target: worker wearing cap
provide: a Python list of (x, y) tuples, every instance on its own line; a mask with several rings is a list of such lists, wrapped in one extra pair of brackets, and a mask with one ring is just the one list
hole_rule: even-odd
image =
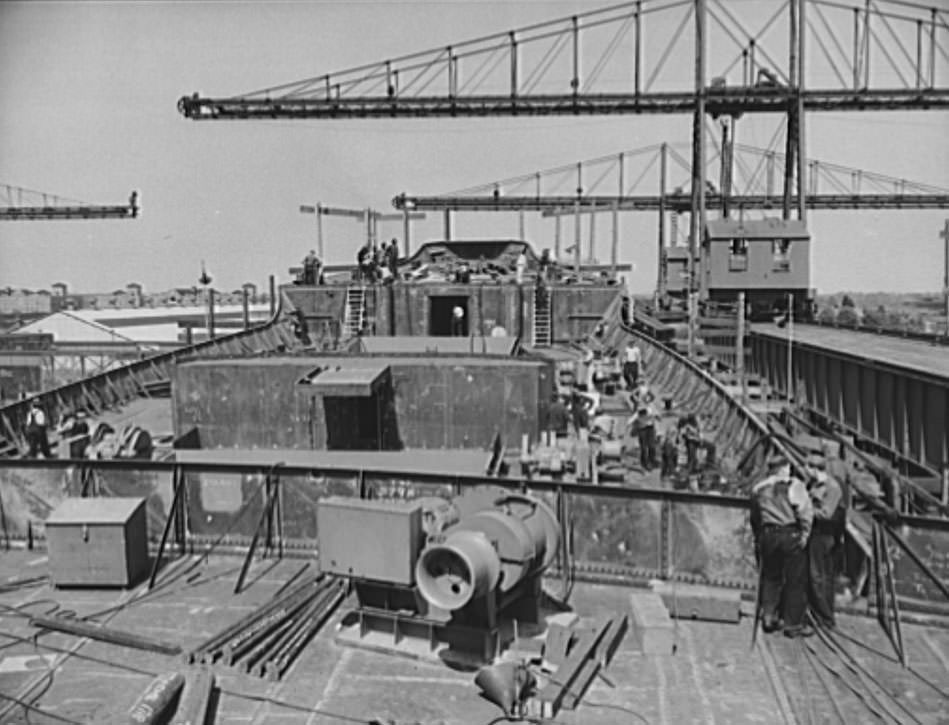
[(828, 627), (835, 626), (834, 607), (837, 553), (842, 545), (846, 520), (846, 509), (843, 503), (842, 488), (834, 478), (826, 473), (823, 457), (814, 457), (808, 461), (808, 488), (814, 512), (813, 526), (807, 549), (808, 561), (808, 602), (811, 613), (821, 625)]
[(753, 487), (751, 493), (751, 524), (755, 539), (756, 555), (760, 568), (760, 584), (759, 601), (764, 632), (773, 632), (783, 627), (786, 637), (810, 636), (814, 631), (804, 623), (807, 599), (807, 560), (806, 549), (813, 521), (812, 503), (804, 482), (792, 475), (788, 461), (782, 456), (775, 456), (768, 460), (769, 475)]
[(74, 413), (70, 411), (64, 414), (57, 430), (62, 438), (61, 452), (65, 452), (65, 457), (76, 459), (83, 458), (85, 450), (89, 442), (89, 427), (85, 411), (81, 410)]
[(656, 435), (656, 413), (648, 404), (642, 404), (638, 409), (636, 415), (628, 422), (630, 433), (635, 434), (638, 439), (640, 455), (640, 463), (644, 471), (648, 472), (657, 466)]
[(45, 413), (35, 397), (30, 403), (30, 409), (27, 415), (25, 433), (28, 449), (27, 456), (31, 458), (37, 457), (38, 453), (42, 453), (44, 457), (48, 459), (53, 457), (50, 450), (48, 439), (48, 421)]

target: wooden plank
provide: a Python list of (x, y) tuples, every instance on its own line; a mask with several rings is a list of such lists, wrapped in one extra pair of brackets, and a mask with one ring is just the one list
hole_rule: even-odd
[(737, 590), (725, 590), (718, 587), (664, 582), (654, 582), (651, 586), (652, 590), (659, 595), (673, 618), (734, 623), (738, 623), (740, 618), (741, 591)]
[(120, 630), (98, 626), (78, 620), (68, 620), (60, 618), (34, 617), (29, 621), (31, 625), (40, 628), (62, 632), (76, 636), (90, 638), (122, 646), (156, 652), (168, 655), (177, 655), (181, 653), (181, 648), (177, 645)]
[(598, 626), (593, 631), (581, 634), (573, 649), (555, 673), (554, 677), (537, 695), (540, 708), (540, 717), (550, 718), (555, 717), (561, 706), (565, 697), (581, 676), (586, 674), (586, 665), (590, 659), (595, 657), (596, 648), (603, 639), (612, 622), (608, 621)]

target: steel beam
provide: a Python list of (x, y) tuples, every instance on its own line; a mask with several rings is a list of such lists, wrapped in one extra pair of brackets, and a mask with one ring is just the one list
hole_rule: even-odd
[[(655, 211), (670, 210), (678, 213), (690, 211), (691, 199), (689, 194), (668, 194), (619, 196), (615, 195), (585, 195), (580, 197), (567, 195), (535, 196), (415, 196), (400, 195), (394, 198), (392, 204), (398, 209), (410, 208), (432, 210), (513, 212), (518, 211), (541, 211), (546, 216), (571, 215), (577, 206), (582, 213), (590, 213), (595, 208), (602, 212), (617, 207), (619, 211)], [(805, 196), (805, 203), (809, 209), (832, 210), (857, 209), (949, 209), (949, 194), (820, 194)], [(782, 209), (782, 198), (774, 195), (752, 194), (727, 196), (730, 209)], [(706, 193), (706, 206), (712, 208), (723, 204), (724, 198), (721, 193)], [(798, 197), (792, 196), (792, 205), (798, 205)]]
[[(945, 413), (949, 406), (949, 379), (836, 348), (831, 348), (794, 339), (795, 368), (808, 376), (808, 384), (796, 391), (803, 397), (802, 404), (851, 433), (871, 442), (888, 455), (910, 462), (926, 470), (929, 475), (938, 476), (949, 455), (949, 426)], [(787, 394), (787, 339), (751, 332), (751, 365), (754, 372), (766, 378), (778, 393)]]
[[(503, 95), (403, 97), (301, 98), (213, 98), (194, 95), (182, 97), (178, 103), (179, 113), (192, 120), (311, 119), (523, 116), (653, 114), (695, 113), (698, 95), (693, 91), (672, 92), (600, 94), (589, 93), (509, 96)], [(814, 89), (801, 92), (800, 101), (804, 111), (859, 111), (928, 110), (949, 109), (949, 88), (842, 89)], [(713, 115), (739, 115), (747, 113), (784, 113), (795, 98), (795, 91), (787, 88), (753, 87), (725, 88), (704, 88), (706, 112)]]
[(30, 207), (0, 207), (0, 220), (60, 220), (91, 219), (131, 219), (137, 217), (137, 208), (126, 206), (87, 206), (52, 206)]

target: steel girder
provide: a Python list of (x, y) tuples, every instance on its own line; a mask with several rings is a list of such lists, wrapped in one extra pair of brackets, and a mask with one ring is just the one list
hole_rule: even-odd
[[(393, 206), (398, 209), (473, 211), (541, 211), (548, 213), (569, 213), (578, 207), (583, 211), (608, 211), (614, 208), (623, 211), (653, 211), (663, 209), (681, 212), (689, 211), (691, 207), (691, 196), (686, 194), (620, 196), (610, 195), (587, 195), (579, 197), (566, 195), (516, 196), (398, 196), (393, 199)], [(806, 197), (806, 207), (814, 209), (949, 209), (949, 194), (911, 194), (813, 194)], [(729, 195), (729, 203), (732, 209), (781, 209), (783, 199), (777, 195), (752, 194), (748, 195)], [(719, 193), (707, 193), (705, 198), (708, 208), (721, 207), (724, 197)], [(792, 205), (798, 204), (796, 195), (792, 200)]]
[[(644, 93), (527, 95), (433, 96), (411, 98), (366, 96), (346, 98), (206, 98), (196, 94), (182, 97), (178, 102), (179, 113), (193, 120), (385, 118), (424, 117), (457, 117), (649, 114), (694, 112), (700, 97), (704, 98), (706, 112), (713, 116), (753, 113), (785, 113), (798, 96), (794, 89), (744, 87), (706, 90), (700, 94), (693, 91)], [(928, 110), (949, 108), (949, 88), (835, 90), (805, 90), (800, 93), (805, 111)]]
[[(852, 433), (868, 439), (895, 455), (917, 463), (936, 477), (949, 462), (949, 379), (845, 352), (794, 340), (792, 380), (794, 399)], [(788, 366), (787, 340), (752, 332), (750, 336), (751, 371), (765, 377), (778, 393), (787, 396)]]

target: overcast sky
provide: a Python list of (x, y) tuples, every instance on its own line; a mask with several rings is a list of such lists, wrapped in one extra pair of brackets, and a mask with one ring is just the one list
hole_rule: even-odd
[[(248, 280), (264, 284), (269, 273), (286, 282), (288, 272), (315, 243), (315, 220), (297, 210), (306, 203), (391, 210), (390, 199), (398, 193), (435, 194), (666, 141), (688, 158), (689, 116), (587, 118), (193, 122), (177, 113), (177, 98), (195, 91), (211, 96), (233, 95), (597, 8), (599, 2), (459, 2), (178, 2), (0, 2), (0, 182), (93, 203), (120, 204), (137, 188), (143, 212), (138, 220), (3, 222), (0, 226), (0, 286), (40, 288), (62, 280), (78, 291), (104, 291), (136, 281), (152, 291), (195, 284), (204, 259), (219, 289), (231, 290)], [(851, 290), (936, 291), (942, 287), (942, 244), (938, 235), (949, 210), (889, 212), (814, 212), (809, 223), (815, 242), (813, 284), (822, 291)], [(923, 111), (908, 113), (811, 113), (807, 125), (808, 157), (949, 188), (949, 113)], [(643, 213), (623, 215), (621, 259), (635, 264), (633, 287), (648, 293), (655, 285), (655, 216)], [(354, 220), (334, 219), (325, 222), (328, 262), (352, 260), (363, 229)], [(672, 49), (654, 88), (688, 88), (693, 61), (688, 29)], [(461, 215), (456, 227), (458, 237), (517, 236), (514, 215)], [(646, 24), (646, 72), (656, 66), (683, 14), (676, 9)], [(765, 147), (781, 119), (757, 115), (739, 121), (739, 141)], [(780, 3), (731, 0), (727, 6), (751, 27)], [(534, 218), (526, 235), (537, 247), (552, 246), (553, 224)], [(724, 66), (726, 40), (711, 34), (710, 78)], [(608, 259), (609, 217), (597, 222), (598, 257)], [(418, 226), (415, 242), (441, 236), (440, 217)], [(592, 68), (606, 41), (592, 39), (584, 45), (585, 68)], [(807, 80), (814, 87), (831, 78), (815, 59)], [(938, 85), (949, 85), (949, 63), (940, 57)], [(606, 71), (604, 88), (617, 88), (623, 81)], [(840, 42), (848, 48), (850, 24), (840, 23)], [(383, 237), (401, 236), (401, 224), (382, 228)], [(728, 82), (738, 82), (741, 71), (732, 67)]]

